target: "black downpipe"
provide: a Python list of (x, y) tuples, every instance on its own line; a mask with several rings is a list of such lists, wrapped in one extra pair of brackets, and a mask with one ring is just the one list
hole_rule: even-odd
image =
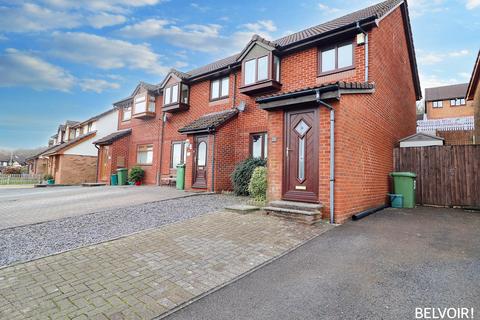
[(366, 217), (372, 214), (385, 209), (389, 207), (388, 205), (383, 205), (381, 206), (363, 211), (352, 216), (352, 220), (356, 221)]

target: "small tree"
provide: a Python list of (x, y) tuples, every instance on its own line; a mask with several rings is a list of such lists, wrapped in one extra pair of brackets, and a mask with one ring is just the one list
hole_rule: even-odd
[(50, 174), (45, 174), (43, 178), (45, 180), (52, 180), (55, 178)]
[(134, 167), (130, 170), (129, 177), (129, 181), (136, 182), (140, 182), (143, 180), (145, 173), (145, 171), (140, 167)]
[(251, 196), (257, 201), (262, 202), (266, 200), (267, 184), (267, 167), (258, 167), (254, 169), (251, 179), (249, 183), (248, 190)]
[(237, 165), (234, 171), (231, 176), (231, 178), (235, 194), (241, 196), (246, 196), (249, 194), (248, 190), (248, 186), (253, 172), (256, 167), (266, 166), (266, 160), (261, 159), (257, 158), (248, 158)]
[(21, 168), (19, 167), (8, 167), (3, 170), (4, 175), (5, 174), (20, 174), (21, 172)]

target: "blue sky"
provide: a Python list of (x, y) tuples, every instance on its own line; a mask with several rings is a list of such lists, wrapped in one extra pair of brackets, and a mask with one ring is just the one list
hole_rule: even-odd
[[(154, 84), (160, 82), (170, 67), (186, 71), (236, 52), (248, 42), (252, 34), (257, 33), (271, 40), (326, 21), (377, 2), (369, 0), (347, 1), (319, 0), (279, 1), (275, 0), (253, 1), (249, 0), (235, 1), (133, 0), (44, 0), (36, 1), (0, 0), (0, 148), (26, 148), (44, 145), (60, 123), (66, 120), (83, 120), (111, 107), (111, 103), (129, 95), (140, 79)], [(468, 82), (475, 58), (480, 46), (480, 0), (411, 0), (409, 4), (422, 88), (453, 83)]]

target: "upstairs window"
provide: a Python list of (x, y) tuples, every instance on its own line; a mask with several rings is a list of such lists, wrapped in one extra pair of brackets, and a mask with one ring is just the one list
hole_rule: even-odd
[(443, 106), (443, 101), (433, 101), (432, 106), (433, 104), (433, 108), (442, 108)]
[(264, 133), (259, 133), (251, 134), (250, 137), (250, 151), (251, 157), (255, 158), (266, 159), (267, 157), (268, 141), (268, 137), (267, 133), (263, 132)]
[(137, 164), (145, 165), (149, 165), (153, 163), (153, 145), (149, 144), (147, 145), (139, 145), (137, 148)]
[(462, 106), (466, 104), (465, 99), (463, 98), (457, 98), (455, 99), (451, 99), (450, 103), (452, 107), (453, 106)]
[(225, 98), (229, 96), (229, 77), (223, 77), (225, 78), (215, 80), (211, 82), (210, 96), (210, 100), (216, 100)]
[(247, 85), (253, 84), (260, 81), (268, 79), (268, 64), (269, 66), (268, 60), (268, 56), (263, 56), (263, 57), (252, 59), (245, 62), (244, 67), (244, 84)]
[(179, 95), (179, 84), (175, 84), (175, 85), (165, 88), (164, 93), (164, 105), (168, 105), (178, 103)]
[(89, 122), (91, 123), (88, 123), (87, 131), (88, 133), (93, 131), (94, 130), (93, 123), (94, 122)]
[(149, 112), (155, 112), (155, 97), (151, 96), (149, 96), (149, 100), (148, 109)]
[(122, 117), (122, 121), (127, 121), (131, 119), (132, 111), (132, 110), (131, 106), (126, 106), (123, 108)]
[(319, 71), (320, 75), (328, 74), (342, 71), (350, 69), (354, 67), (354, 48), (353, 43), (344, 43), (336, 46), (324, 48), (320, 50), (319, 55)]
[(140, 96), (136, 96), (134, 100), (135, 108), (134, 110), (135, 114), (143, 113), (146, 112), (146, 96), (144, 95), (138, 95)]

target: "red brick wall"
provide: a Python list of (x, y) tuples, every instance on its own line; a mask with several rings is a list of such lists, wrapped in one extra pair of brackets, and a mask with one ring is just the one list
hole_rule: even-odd
[(405, 34), (402, 21), (402, 15), (400, 7), (380, 22), (379, 28), (373, 29), (370, 33), (370, 80), (376, 83), (375, 94), (355, 95), (346, 95), (341, 97), (340, 106), (336, 106), (336, 152), (335, 156), (336, 166), (336, 184), (335, 195), (336, 205), (335, 209), (336, 221), (341, 223), (355, 213), (386, 203), (386, 195), (389, 191), (390, 184), (388, 175), (393, 169), (393, 149), (398, 140), (414, 133), (416, 129), (416, 122), (415, 93), (409, 61)]
[[(109, 173), (106, 180), (102, 180), (100, 169), (98, 172), (98, 181), (110, 183), (110, 175), (116, 173), (118, 168), (128, 167), (129, 150), (130, 142), (130, 136), (127, 136), (115, 141), (110, 145), (108, 149), (102, 146), (99, 151), (98, 155), (99, 159), (103, 159), (103, 153), (107, 151), (109, 159), (106, 170)], [(121, 159), (123, 157), (123, 164), (122, 166)]]
[(69, 155), (60, 154), (49, 158), (54, 159), (56, 168), (55, 169), (54, 179), (56, 184), (79, 184), (87, 182), (95, 182), (96, 178), (97, 160), (97, 156), (91, 156)]
[[(376, 87), (374, 94), (342, 95), (340, 102), (330, 101), (336, 112), (335, 133), (335, 221), (340, 224), (354, 214), (369, 208), (385, 204), (390, 185), (388, 175), (393, 170), (393, 147), (399, 139), (414, 133), (416, 129), (415, 93), (409, 61), (401, 10), (397, 8), (393, 13), (380, 22), (380, 27), (369, 32), (370, 49), (369, 60), (369, 81), (375, 83)], [(334, 77), (316, 77), (316, 49), (310, 49), (287, 57), (282, 60), (282, 82), (284, 91), (331, 81)], [(277, 137), (277, 143), (269, 142), (268, 175), (269, 179), (268, 196), (270, 200), (282, 198), (282, 176), (284, 156), (283, 136), (284, 116), (283, 111), (269, 112), (268, 121), (270, 139)], [(325, 206), (325, 218), (329, 215), (329, 202), (330, 130), (329, 111), (323, 107), (320, 112), (319, 181), (319, 202)], [(339, 76), (346, 76), (340, 80), (354, 81), (365, 81), (364, 46), (356, 46), (356, 68), (354, 72), (344, 72)]]

